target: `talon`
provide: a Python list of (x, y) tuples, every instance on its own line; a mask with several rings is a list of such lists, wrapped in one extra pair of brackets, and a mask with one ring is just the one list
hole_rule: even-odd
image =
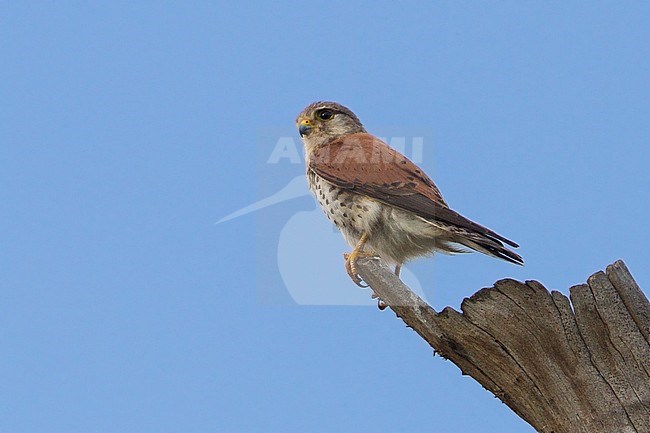
[(356, 266), (356, 260), (361, 257), (366, 257), (373, 256), (366, 253), (354, 252), (350, 253), (344, 253), (345, 263), (345, 268), (348, 274), (354, 283), (358, 286), (367, 289), (368, 285), (363, 283), (363, 281), (358, 274)]
[(354, 283), (359, 287), (363, 287), (362, 280), (358, 275), (356, 271), (356, 267), (354, 265), (352, 254), (344, 254), (345, 262), (345, 268), (347, 273)]
[(372, 299), (376, 299), (378, 300), (377, 305), (380, 311), (381, 309), (382, 311), (386, 309), (388, 305), (382, 300), (380, 299), (378, 294), (377, 293), (373, 291), (372, 295), (371, 293), (371, 297)]
[(373, 299), (377, 299), (378, 301), (377, 303), (378, 309), (382, 311), (386, 309), (388, 306), (384, 301), (380, 299), (378, 294), (377, 293), (373, 291), (371, 295), (372, 300)]
[(354, 264), (354, 257), (350, 254), (343, 254), (343, 257), (345, 257), (345, 269), (348, 274), (350, 278), (357, 286), (362, 287), (368, 287), (367, 285), (365, 286), (362, 284), (362, 280), (357, 272), (357, 268)]
[(356, 259), (364, 257), (372, 257), (373, 255), (362, 250), (368, 238), (368, 234), (363, 233), (359, 240), (357, 244), (351, 253), (344, 253), (345, 264), (345, 268), (348, 274), (354, 283), (358, 286), (364, 288), (368, 287), (368, 285), (362, 283), (363, 280), (359, 276), (356, 267)]

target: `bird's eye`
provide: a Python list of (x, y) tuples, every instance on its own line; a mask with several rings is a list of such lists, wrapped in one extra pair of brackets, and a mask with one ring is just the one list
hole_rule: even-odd
[(320, 110), (318, 113), (318, 117), (322, 120), (329, 120), (334, 117), (334, 113), (332, 111), (325, 109), (324, 110)]

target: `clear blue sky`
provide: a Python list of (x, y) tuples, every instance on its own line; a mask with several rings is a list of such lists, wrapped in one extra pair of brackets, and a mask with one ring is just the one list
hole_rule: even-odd
[[(278, 192), (303, 171), (289, 156), (274, 165), (267, 162), (280, 139), (297, 140), (293, 119), (306, 104), (319, 99), (337, 100), (354, 109), (369, 130), (385, 136), (424, 137), (421, 166), (436, 180), (451, 207), (519, 242), (527, 264), (521, 268), (478, 255), (420, 260), (408, 268), (434, 307), (458, 306), (464, 297), (500, 278), (534, 279), (562, 292), (618, 258), (624, 259), (643, 288), (650, 287), (649, 251), (650, 133), (650, 6), (644, 2), (375, 2), (371, 6), (336, 0), (325, 2), (40, 2), (0, 2), (0, 432), (62, 432), (460, 432), (487, 433), (533, 432), (506, 407), (433, 351), (391, 313), (368, 306), (327, 305), (330, 293), (343, 293), (351, 303), (361, 303), (369, 297), (345, 279), (341, 254), (347, 248), (321, 216), (299, 182), (292, 198), (217, 225), (218, 219)], [(299, 296), (313, 286), (321, 298)], [(319, 275), (311, 268), (316, 260), (325, 260)]]

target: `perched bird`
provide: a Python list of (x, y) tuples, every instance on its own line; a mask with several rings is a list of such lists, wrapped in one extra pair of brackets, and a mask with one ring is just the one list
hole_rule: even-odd
[(335, 102), (315, 102), (305, 108), (297, 117), (296, 123), (305, 148), (307, 177), (310, 189), (327, 216), (339, 229), (348, 243), (353, 247), (352, 252), (344, 255), (346, 271), (356, 284), (363, 286), (355, 265), (357, 258), (377, 255), (394, 266), (398, 276), (403, 263), (415, 258), (438, 252), (450, 254), (466, 252), (473, 250), (522, 266), (523, 259), (505, 246), (518, 247), (515, 243), (489, 229), (470, 220), (449, 208), (435, 184), (417, 165), (376, 137), (367, 133), (357, 116), (349, 109)]

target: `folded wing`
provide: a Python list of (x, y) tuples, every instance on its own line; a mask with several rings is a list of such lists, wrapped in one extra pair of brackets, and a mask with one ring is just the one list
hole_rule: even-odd
[[(310, 159), (309, 168), (324, 179), (340, 188), (349, 189), (395, 207), (412, 212), (426, 219), (463, 229), (486, 238), (488, 250), (502, 246), (501, 241), (513, 247), (519, 247), (516, 243), (479, 224), (475, 223), (449, 208), (433, 181), (410, 160), (377, 138), (367, 133), (357, 133), (335, 140), (315, 150)], [(519, 256), (506, 249), (510, 253), (503, 257), (491, 250), (486, 253), (517, 263), (524, 263)]]

